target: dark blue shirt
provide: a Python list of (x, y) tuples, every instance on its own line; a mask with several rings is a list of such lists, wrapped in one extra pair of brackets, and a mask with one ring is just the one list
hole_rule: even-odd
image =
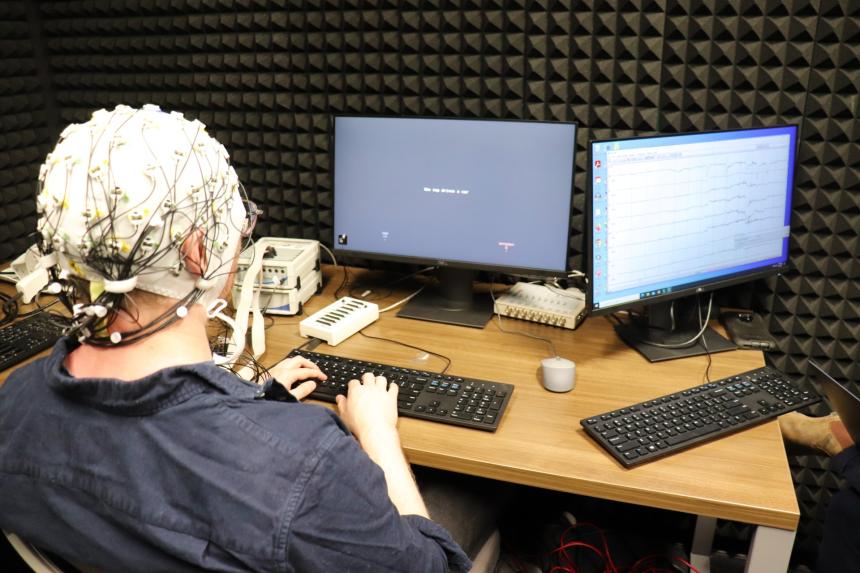
[(318, 406), (262, 400), (260, 389), (209, 362), (169, 368), (131, 383), (110, 379), (75, 379), (62, 364), (76, 342), (61, 338), (50, 356), (15, 371), (0, 390), (0, 527), (71, 560), (107, 571), (323, 571), (382, 572), (467, 571), (471, 563), (442, 527), (420, 516), (400, 516), (388, 497), (383, 471), (369, 459), (333, 412)]

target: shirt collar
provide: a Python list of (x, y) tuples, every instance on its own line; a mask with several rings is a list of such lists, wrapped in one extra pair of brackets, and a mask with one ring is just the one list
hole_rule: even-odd
[(64, 336), (55, 345), (47, 363), (49, 387), (68, 398), (97, 408), (120, 414), (133, 415), (147, 415), (186, 400), (197, 394), (214, 391), (242, 399), (261, 398), (267, 388), (245, 381), (233, 373), (218, 367), (212, 361), (165, 368), (135, 381), (124, 381), (108, 378), (77, 378), (71, 375), (64, 365), (65, 357), (80, 344), (73, 339)]

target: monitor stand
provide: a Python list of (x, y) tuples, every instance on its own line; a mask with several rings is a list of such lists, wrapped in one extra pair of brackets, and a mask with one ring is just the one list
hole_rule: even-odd
[(438, 286), (429, 287), (414, 297), (399, 311), (396, 316), (483, 329), (493, 314), (493, 303), (489, 294), (474, 294), (473, 289), (474, 271), (460, 268), (441, 267), (437, 270)]
[(651, 362), (656, 362), (737, 349), (735, 344), (720, 335), (709, 326), (695, 343), (679, 348), (665, 348), (654, 344), (673, 346), (692, 339), (701, 329), (698, 316), (699, 304), (695, 295), (672, 301), (647, 305), (647, 317), (636, 323), (616, 325), (615, 331), (625, 343), (639, 352)]

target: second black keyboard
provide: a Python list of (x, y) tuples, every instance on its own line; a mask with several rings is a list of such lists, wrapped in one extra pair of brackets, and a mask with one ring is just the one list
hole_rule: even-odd
[(45, 312), (41, 312), (0, 329), (0, 370), (4, 370), (13, 366), (51, 346), (62, 336), (64, 328), (68, 323), (67, 319)]
[(631, 467), (749, 427), (796, 409), (818, 402), (820, 398), (816, 393), (802, 390), (777, 370), (764, 367), (581, 420), (581, 424), (587, 433), (625, 467)]
[(398, 400), (398, 411), (401, 416), (417, 418), (488, 431), (496, 431), (515, 387), (510, 384), (440, 374), (295, 349), (288, 356), (301, 355), (315, 363), (327, 376), (327, 380), (320, 383), (309, 397), (333, 403), (337, 394), (346, 394), (348, 381), (359, 378), (364, 372), (371, 372), (377, 376), (385, 376), (388, 381), (399, 385)]

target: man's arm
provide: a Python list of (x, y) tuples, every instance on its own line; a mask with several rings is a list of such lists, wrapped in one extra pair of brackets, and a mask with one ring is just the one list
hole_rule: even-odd
[(367, 373), (362, 376), (362, 381), (354, 380), (350, 381), (347, 396), (337, 395), (337, 404), (342, 420), (353, 433), (368, 456), (383, 470), (390, 499), (401, 515), (418, 515), (429, 519), (429, 515), (402, 449), (397, 428), (397, 407), (398, 385), (392, 384), (387, 388), (386, 378)]
[[(392, 488), (392, 482), (345, 429), (341, 428), (322, 441), (317, 450), (319, 457), (306, 459), (313, 469), (300, 495), (294, 512), (285, 514), (286, 561), (297, 571), (350, 571), (372, 573), (465, 573), (471, 569), (471, 561), (443, 527), (407, 508), (411, 494), (399, 502), (403, 510), (392, 502), (389, 492), (399, 495), (397, 487)], [(411, 490), (423, 508), (407, 465), (405, 471), (407, 491)], [(401, 511), (410, 511), (410, 515), (401, 515)]]

